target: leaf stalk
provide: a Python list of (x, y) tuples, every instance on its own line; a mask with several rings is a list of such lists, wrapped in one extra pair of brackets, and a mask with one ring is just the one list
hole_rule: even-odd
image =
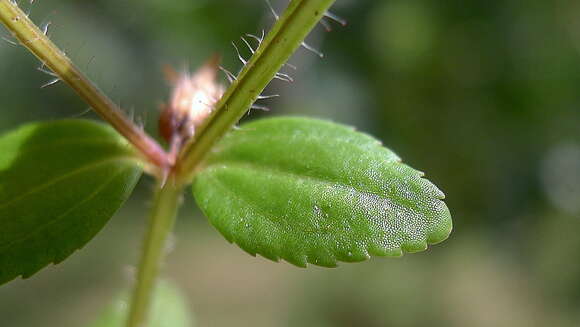
[(129, 119), (116, 104), (101, 91), (76, 67), (63, 51), (58, 48), (29, 18), (16, 4), (9, 0), (0, 0), (0, 20), (19, 42), (32, 53), (61, 80), (65, 82), (75, 90), (77, 94), (97, 112), (102, 118), (108, 122), (122, 135), (132, 143), (149, 163), (164, 170), (171, 165), (162, 147)]
[(244, 115), (281, 68), (295, 51), (302, 44), (304, 39), (324, 15), (335, 0), (292, 0), (283, 14), (278, 20), (242, 71), (217, 104), (213, 113), (200, 128), (198, 128), (192, 140), (186, 144), (178, 157), (174, 170), (178, 180), (187, 183), (191, 181), (199, 165), (215, 143), (225, 135)]

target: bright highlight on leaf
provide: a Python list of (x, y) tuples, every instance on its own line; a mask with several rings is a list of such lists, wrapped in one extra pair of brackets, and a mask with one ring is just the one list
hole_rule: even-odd
[(50, 263), (59, 263), (93, 238), (129, 196), (141, 173), (137, 158), (127, 143), (111, 128), (102, 124), (83, 120), (66, 120), (57, 122), (28, 124), (16, 130), (0, 136), (0, 285), (19, 276), (27, 278)]
[(324, 121), (301, 118), (274, 118), (249, 123), (225, 137), (218, 145), (194, 180), (193, 191), (197, 202), (212, 223), (230, 242), (234, 242), (252, 255), (258, 254), (275, 261), (282, 259), (301, 267), (310, 263), (334, 268), (338, 261), (353, 262), (369, 259), (370, 255), (383, 256), (399, 256), (406, 252), (424, 251), (428, 245), (444, 241), (452, 230), (450, 212), (442, 200), (445, 195), (417, 171), (402, 163), (396, 155), (373, 138), (347, 127)]

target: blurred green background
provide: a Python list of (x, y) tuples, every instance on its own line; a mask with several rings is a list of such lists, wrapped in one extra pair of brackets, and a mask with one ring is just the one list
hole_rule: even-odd
[[(198, 326), (576, 326), (580, 325), (580, 53), (580, 2), (565, 0), (507, 0), (467, 1), (388, 0), (374, 1), (338, 0), (333, 11), (350, 22), (328, 34), (319, 26), (307, 41), (327, 55), (322, 60), (302, 48), (292, 60), (294, 84), (274, 81), (267, 91), (282, 96), (265, 102), (272, 110), (266, 116), (286, 114), (316, 116), (352, 125), (381, 139), (410, 165), (421, 170), (445, 192), (456, 225), (449, 240), (422, 253), (395, 259), (375, 258), (360, 264), (344, 264), (335, 269), (311, 267), (306, 270), (249, 256), (225, 241), (196, 209), (191, 196), (187, 195), (163, 274), (183, 287)], [(245, 33), (260, 33), (274, 22), (263, 0), (150, 0), (36, 1), (33, 5), (20, 1), (39, 25), (51, 22), (50, 35), (100, 87), (154, 134), (159, 105), (168, 97), (169, 89), (161, 73), (162, 64), (194, 68), (215, 52), (221, 53), (224, 67), (236, 72), (241, 66), (230, 43)], [(153, 180), (145, 177), (128, 203), (93, 241), (62, 264), (50, 267), (28, 280), (17, 280), (0, 287), (0, 325), (8, 327), (46, 326), (77, 327), (93, 321), (114, 296), (129, 285), (140, 246)], [(38, 62), (23, 49), (2, 41), (0, 47), (1, 132), (27, 121), (77, 117), (96, 118), (66, 85), (39, 88), (52, 78), (36, 70)], [(281, 0), (272, 3), (280, 12), (287, 1)], [(253, 112), (248, 120), (265, 114)], [(0, 35), (9, 38), (9, 33), (2, 29)]]

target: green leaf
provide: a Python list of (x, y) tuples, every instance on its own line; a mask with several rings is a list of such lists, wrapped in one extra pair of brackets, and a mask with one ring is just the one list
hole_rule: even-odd
[(307, 263), (332, 267), (339, 261), (352, 262), (366, 260), (370, 255), (385, 256), (400, 256), (404, 252), (415, 252), (425, 250), (428, 244), (434, 244), (445, 240), (451, 232), (452, 223), (449, 211), (442, 199), (444, 195), (437, 187), (422, 177), (422, 173), (402, 164), (396, 155), (373, 138), (347, 127), (324, 121), (301, 118), (274, 118), (249, 123), (225, 137), (207, 158), (204, 169), (197, 174), (192, 187), (198, 204), (211, 222), (230, 242), (234, 242), (252, 255), (259, 254), (276, 262), (281, 258), (298, 266), (306, 267)]
[[(160, 281), (157, 286), (153, 296), (152, 305), (150, 312), (149, 327), (193, 327), (192, 322), (193, 320), (189, 312), (187, 302), (181, 292), (172, 284), (166, 281)], [(100, 316), (90, 327), (121, 327), (125, 326), (126, 321), (129, 309), (129, 301), (130, 297), (128, 292), (123, 292)]]
[(138, 160), (131, 148), (114, 130), (102, 124), (83, 120), (67, 120), (55, 122), (28, 124), (16, 130), (0, 136), (0, 285), (19, 276), (27, 278), (50, 263), (59, 263), (93, 238), (129, 196), (141, 173)]

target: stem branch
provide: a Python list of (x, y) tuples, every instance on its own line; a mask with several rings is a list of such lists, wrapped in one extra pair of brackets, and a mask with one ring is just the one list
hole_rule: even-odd
[(216, 106), (215, 110), (205, 123), (197, 129), (194, 137), (183, 149), (179, 156), (174, 169), (179, 181), (186, 183), (191, 180), (197, 167), (215, 143), (239, 121), (269, 83), (294, 52), (302, 43), (304, 39), (336, 0), (292, 0), (285, 11), (237, 78), (231, 85)]
[(169, 166), (168, 158), (164, 151), (157, 143), (125, 116), (119, 107), (96, 87), (71, 61), (27, 16), (16, 4), (9, 0), (0, 0), (0, 20), (21, 44), (31, 52), (45, 65), (49, 68), (63, 81), (69, 85), (105, 120), (111, 124), (115, 129), (132, 143), (149, 162), (158, 167), (165, 168)]
[(166, 250), (166, 241), (172, 230), (178, 209), (182, 191), (182, 187), (176, 185), (173, 180), (168, 180), (164, 186), (158, 187), (155, 197), (155, 201), (151, 213), (149, 224), (149, 228), (144, 242), (144, 246), (138, 272), (136, 287), (133, 294), (129, 315), (126, 327), (141, 327), (145, 326), (148, 320), (149, 309), (153, 292), (160, 267), (163, 258)]

